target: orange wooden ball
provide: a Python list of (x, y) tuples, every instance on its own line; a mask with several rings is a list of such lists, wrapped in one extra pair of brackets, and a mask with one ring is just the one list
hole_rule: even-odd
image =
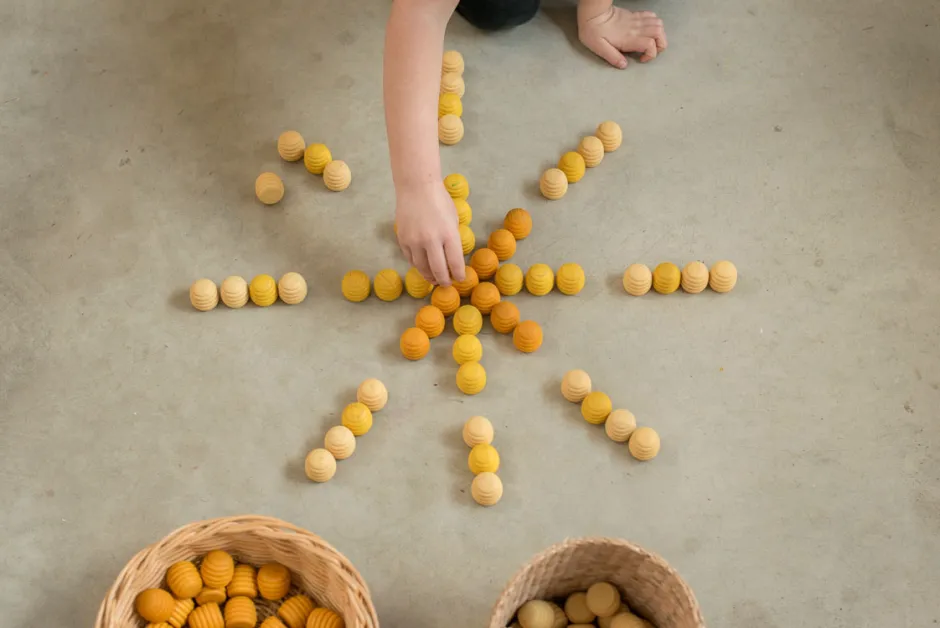
[(490, 314), (490, 321), (494, 330), (499, 333), (506, 334), (511, 333), (519, 323), (520, 313), (516, 305), (509, 301), (499, 301), (493, 308)]
[(453, 286), (437, 286), (432, 293), (431, 298), (431, 304), (440, 309), (445, 316), (450, 316), (460, 307), (460, 295), (457, 289)]
[(492, 250), (488, 248), (482, 248), (475, 251), (472, 255), (470, 261), (471, 268), (473, 267), (481, 281), (489, 280), (497, 271), (499, 264), (499, 259), (496, 253)]
[(515, 347), (520, 351), (526, 353), (531, 353), (536, 351), (541, 347), (543, 340), (543, 333), (541, 327), (534, 321), (528, 320), (518, 323), (513, 333), (513, 342)]
[(427, 355), (430, 347), (430, 342), (427, 333), (418, 328), (414, 327), (405, 331), (400, 340), (400, 348), (403, 356), (409, 360), (415, 361), (421, 359)]
[(487, 247), (495, 253), (499, 262), (509, 260), (516, 252), (516, 239), (510, 231), (506, 229), (498, 229), (491, 234), (488, 240)]
[(483, 315), (489, 315), (493, 309), (501, 300), (501, 296), (495, 284), (488, 282), (481, 282), (473, 291), (471, 297), (471, 304), (477, 308)]
[(465, 266), (465, 281), (454, 281), (452, 285), (456, 288), (460, 297), (466, 298), (470, 296), (473, 290), (479, 283), (479, 278), (476, 271), (470, 266)]

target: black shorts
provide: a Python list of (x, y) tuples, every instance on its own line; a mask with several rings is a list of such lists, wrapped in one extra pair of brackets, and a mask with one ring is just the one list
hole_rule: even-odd
[(533, 18), (539, 9), (540, 0), (460, 0), (457, 10), (458, 13), (474, 26), (482, 30), (498, 30), (518, 26), (527, 22)]

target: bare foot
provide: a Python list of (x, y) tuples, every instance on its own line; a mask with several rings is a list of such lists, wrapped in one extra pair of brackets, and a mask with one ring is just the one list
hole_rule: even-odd
[(636, 52), (643, 53), (639, 61), (646, 62), (653, 59), (668, 46), (662, 20), (657, 17), (655, 13), (647, 11), (633, 13), (624, 9), (612, 6), (595, 15), (591, 15), (588, 9), (582, 10), (581, 6), (589, 3), (582, 3), (578, 11), (579, 39), (585, 46), (614, 66), (623, 69), (629, 64), (623, 53)]

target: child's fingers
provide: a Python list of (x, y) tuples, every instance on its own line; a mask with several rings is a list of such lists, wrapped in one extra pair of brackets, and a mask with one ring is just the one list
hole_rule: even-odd
[(655, 39), (651, 38), (646, 38), (646, 40), (640, 42), (644, 49), (643, 53), (639, 61), (644, 62), (644, 63), (656, 58), (657, 54), (657, 44)]
[(432, 246), (427, 252), (428, 259), (432, 273), (438, 285), (445, 286), (451, 285), (451, 279), (443, 247), (441, 246)]
[(603, 58), (612, 66), (622, 69), (627, 66), (627, 61), (624, 55), (615, 47), (605, 39), (602, 38), (595, 41), (590, 47), (597, 55)]
[(423, 249), (414, 249), (412, 252), (412, 263), (418, 270), (425, 279), (433, 284), (436, 284), (434, 277), (429, 265), (427, 256)]
[(644, 36), (653, 38), (656, 42), (659, 53), (667, 47), (667, 43), (663, 26), (662, 21), (658, 19), (645, 20), (642, 29), (642, 33)]
[(465, 262), (463, 254), (462, 246), (458, 238), (450, 237), (445, 242), (444, 247), (444, 251), (450, 271), (451, 277), (457, 281), (465, 281)]

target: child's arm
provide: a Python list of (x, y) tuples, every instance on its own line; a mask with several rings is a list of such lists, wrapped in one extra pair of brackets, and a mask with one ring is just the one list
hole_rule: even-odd
[(584, 45), (614, 66), (622, 69), (628, 65), (624, 52), (642, 52), (640, 62), (646, 62), (654, 58), (667, 47), (667, 43), (662, 21), (652, 12), (630, 12), (612, 5), (612, 0), (580, 0), (578, 6), (579, 38)]
[(384, 91), (387, 131), (392, 171), (396, 194), (396, 216), (399, 243), (405, 256), (428, 280), (441, 285), (450, 285), (452, 279), (465, 279), (465, 264), (459, 236), (455, 206), (443, 185), (438, 142), (438, 104), (444, 36), (446, 26), (457, 5), (457, 0), (394, 0), (387, 26), (384, 63)]

